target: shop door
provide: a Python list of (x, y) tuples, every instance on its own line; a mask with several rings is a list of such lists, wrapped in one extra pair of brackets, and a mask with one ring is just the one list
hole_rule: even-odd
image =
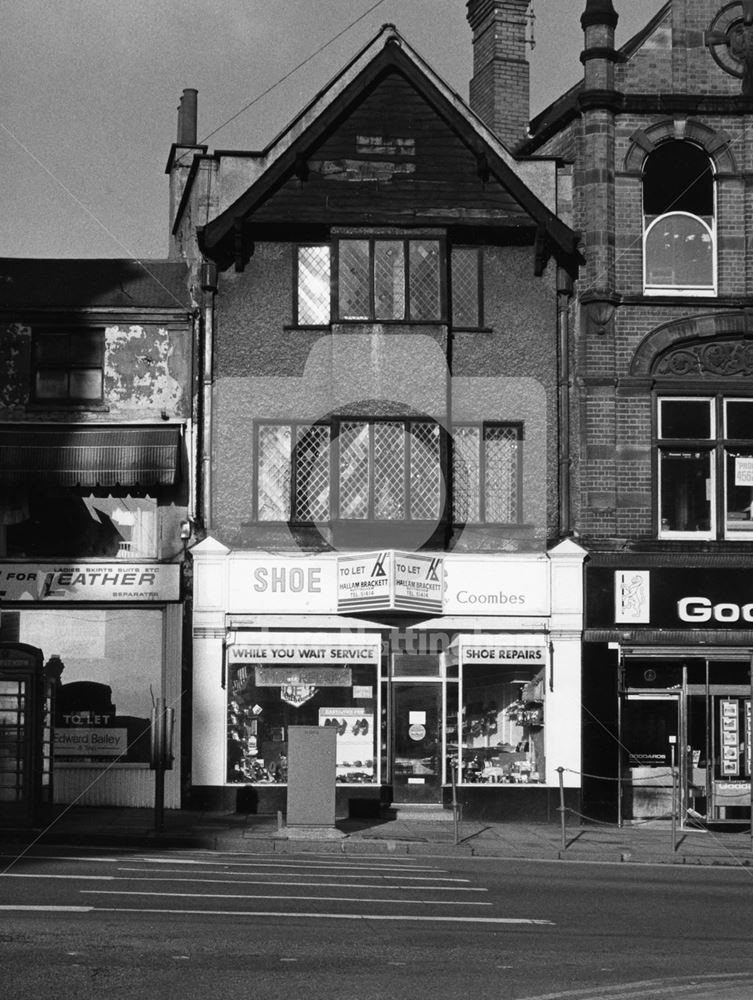
[(393, 683), (392, 726), (392, 770), (393, 800), (399, 802), (439, 802), (441, 798), (442, 768), (442, 728), (441, 724), (442, 688), (438, 682), (406, 682)]
[(676, 775), (678, 762), (676, 758), (680, 725), (680, 699), (678, 694), (627, 694), (621, 703), (620, 738), (622, 757), (620, 774), (621, 818), (627, 820), (666, 819), (670, 817), (678, 786), (673, 776), (673, 758)]

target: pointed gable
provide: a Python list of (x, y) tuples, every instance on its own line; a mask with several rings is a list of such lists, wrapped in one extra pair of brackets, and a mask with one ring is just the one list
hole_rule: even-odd
[(453, 226), (545, 233), (547, 244), (560, 263), (573, 267), (577, 255), (575, 234), (531, 192), (515, 168), (515, 161), (457, 96), (444, 92), (406, 51), (393, 28), (381, 50), (329, 101), (319, 100), (316, 113), (302, 128), (297, 120), (295, 137), (280, 141), (280, 152), (265, 151), (266, 168), (238, 199), (199, 231), (202, 252), (225, 266), (238, 256), (239, 247), (260, 234), (268, 235), (275, 227), (311, 226)]

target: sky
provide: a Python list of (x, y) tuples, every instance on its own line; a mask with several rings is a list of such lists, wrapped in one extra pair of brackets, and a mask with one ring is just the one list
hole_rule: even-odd
[[(472, 68), (471, 33), (465, 18), (466, 0), (73, 0), (26, 0), (2, 5), (0, 137), (0, 257), (103, 257), (164, 258), (168, 248), (166, 161), (177, 130), (177, 104), (184, 88), (198, 88), (199, 141), (214, 149), (261, 150), (385, 23), (392, 23), (427, 62), (466, 100)], [(579, 19), (587, 0), (534, 0), (533, 47), (530, 51), (532, 117), (580, 78), (583, 37)], [(664, 0), (613, 0), (618, 13), (617, 44), (622, 45), (662, 7)]]

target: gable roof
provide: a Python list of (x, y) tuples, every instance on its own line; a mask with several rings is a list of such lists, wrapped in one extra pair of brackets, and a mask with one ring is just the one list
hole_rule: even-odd
[(212, 220), (198, 230), (199, 245), (205, 256), (225, 262), (232, 258), (232, 248), (238, 224), (246, 220), (292, 176), (299, 172), (310, 154), (387, 73), (395, 71), (408, 80), (419, 94), (475, 156), (480, 171), (497, 181), (545, 236), (548, 247), (559, 263), (573, 271), (578, 261), (577, 234), (537, 197), (521, 176), (525, 169), (455, 92), (450, 89), (410, 47), (392, 25), (385, 25), (375, 40), (361, 52), (259, 156), (263, 165), (261, 172), (240, 197)]

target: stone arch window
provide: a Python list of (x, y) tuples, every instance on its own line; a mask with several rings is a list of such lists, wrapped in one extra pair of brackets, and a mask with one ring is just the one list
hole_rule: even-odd
[(642, 173), (643, 207), (644, 290), (646, 294), (679, 295), (696, 294), (713, 294), (716, 289), (716, 251), (715, 180), (713, 164), (706, 152), (695, 143), (679, 139), (669, 139), (656, 146), (645, 159)]

